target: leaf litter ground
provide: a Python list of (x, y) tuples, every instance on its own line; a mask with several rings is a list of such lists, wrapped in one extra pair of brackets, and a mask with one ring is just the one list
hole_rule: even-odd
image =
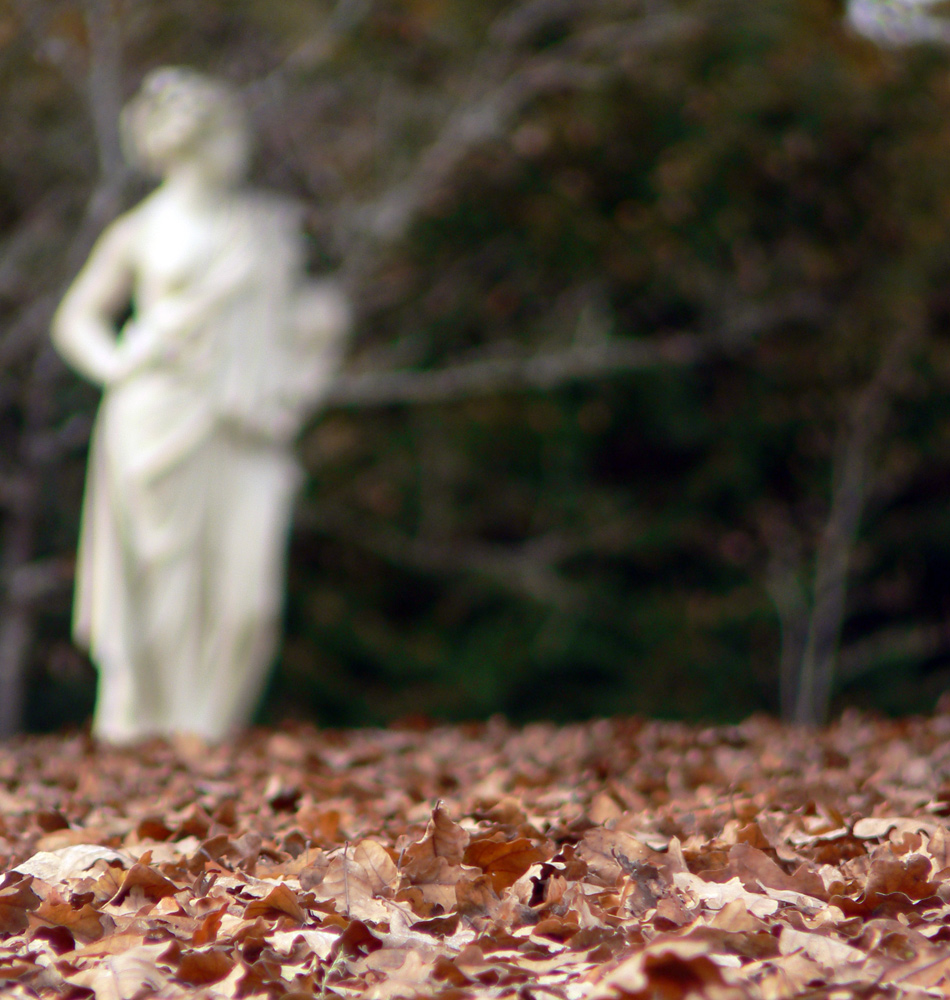
[(326, 732), (303, 728), (254, 732), (239, 742), (213, 748), (156, 742), (131, 750), (100, 748), (83, 736), (24, 738), (0, 745), (0, 987), (3, 996), (140, 1000), (156, 997), (566, 998), (615, 998), (948, 997), (950, 981), (950, 716), (888, 722), (851, 714), (824, 731), (793, 729), (758, 717), (738, 726), (709, 728), (627, 719), (514, 728), (500, 721), (457, 727)]

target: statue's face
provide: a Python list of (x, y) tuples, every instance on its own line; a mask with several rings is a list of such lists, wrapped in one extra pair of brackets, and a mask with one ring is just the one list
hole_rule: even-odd
[(205, 168), (211, 179), (223, 183), (233, 182), (243, 175), (248, 157), (248, 138), (246, 128), (233, 96), (222, 84), (186, 70), (167, 68), (153, 73), (147, 78), (140, 92), (128, 105), (124, 114), (124, 123), (136, 156), (146, 168), (162, 176), (177, 165), (186, 162)]

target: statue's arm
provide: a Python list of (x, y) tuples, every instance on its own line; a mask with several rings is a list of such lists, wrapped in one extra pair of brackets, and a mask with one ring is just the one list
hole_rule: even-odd
[(132, 293), (134, 276), (132, 251), (136, 224), (134, 215), (126, 215), (117, 220), (104, 231), (95, 244), (87, 261), (68, 290), (54, 316), (51, 331), (54, 345), (71, 366), (96, 384), (107, 385), (121, 377), (127, 365), (118, 346), (116, 332), (116, 318), (128, 304)]
[(352, 309), (343, 291), (331, 280), (306, 280), (298, 290), (294, 303), (292, 320), (296, 339), (320, 351), (341, 351), (352, 325)]
[(348, 337), (352, 327), (352, 310), (344, 292), (332, 281), (305, 280), (297, 292), (291, 313), (292, 335), (294, 347), (293, 365), (289, 373), (285, 390), (290, 408), (295, 415), (295, 433), (309, 412), (318, 406), (341, 367)]
[(310, 280), (304, 282), (297, 295), (293, 310), (293, 323), (296, 343), (300, 345), (310, 371), (309, 378), (314, 380), (313, 391), (320, 396), (328, 383), (336, 374), (341, 363), (353, 322), (351, 305), (342, 290), (331, 280), (316, 281)]

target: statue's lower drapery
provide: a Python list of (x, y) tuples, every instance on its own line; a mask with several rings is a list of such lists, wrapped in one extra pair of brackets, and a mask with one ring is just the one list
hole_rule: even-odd
[(279, 632), (287, 529), (299, 472), (287, 449), (242, 435), (236, 430), (207, 434), (171, 459), (147, 452), (157, 441), (142, 442), (141, 427), (165, 420), (169, 439), (175, 435), (175, 413), (199, 421), (196, 408), (185, 408), (179, 391), (148, 393), (140, 380), (109, 392), (100, 410), (92, 443), (77, 570), (74, 635), (87, 648), (102, 674), (93, 731), (110, 742), (126, 742), (157, 734), (188, 731), (214, 741), (248, 720), (264, 684)]

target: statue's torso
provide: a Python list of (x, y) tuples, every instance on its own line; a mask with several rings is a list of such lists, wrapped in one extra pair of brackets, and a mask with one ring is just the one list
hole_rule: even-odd
[(285, 317), (298, 277), (296, 218), (286, 201), (252, 192), (242, 192), (204, 204), (185, 201), (160, 188), (132, 211), (135, 227), (131, 259), (133, 286), (133, 320), (126, 329), (130, 347), (135, 339), (156, 345), (150, 359), (133, 377), (110, 389), (110, 421), (124, 442), (120, 447), (135, 467), (152, 470), (169, 466), (216, 430), (235, 421), (249, 426), (266, 418), (269, 407), (277, 406), (294, 363), (283, 343)]
[(210, 271), (223, 255), (236, 256), (235, 240), (240, 234), (240, 224), (243, 207), (237, 199), (221, 204), (203, 206), (187, 205), (159, 190), (135, 210), (140, 220), (134, 250), (135, 289), (134, 294), (136, 309), (145, 312), (156, 303), (171, 296), (186, 293), (198, 283), (207, 280)]

